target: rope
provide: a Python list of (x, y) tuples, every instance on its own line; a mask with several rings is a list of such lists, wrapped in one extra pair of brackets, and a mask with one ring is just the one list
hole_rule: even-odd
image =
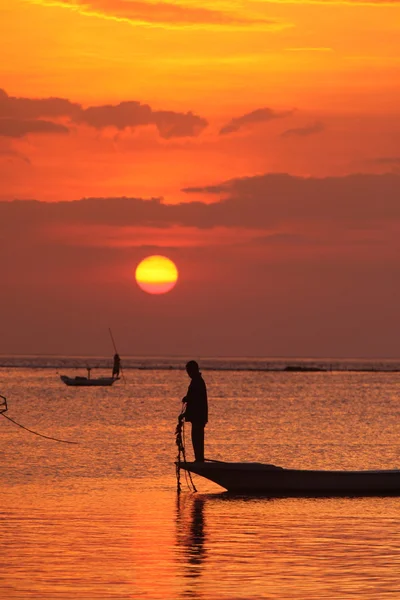
[[(177, 490), (178, 496), (181, 491), (180, 472), (181, 466), (180, 468), (181, 462), (187, 462), (186, 458), (184, 440), (184, 422), (182, 418), (182, 412), (178, 418), (178, 423), (176, 427), (175, 433), (176, 439), (176, 443), (178, 447), (178, 452), (176, 464)], [(189, 472), (185, 470), (185, 479), (189, 489), (190, 489), (194, 492), (198, 492), (193, 482), (190, 471)]]
[(7, 401), (5, 397), (1, 395), (0, 394), (0, 399), (1, 397), (3, 401), (0, 404), (0, 414), (2, 414), (8, 410), (7, 403)]
[(58, 442), (63, 443), (74, 444), (78, 444), (78, 442), (64, 440), (49, 436), (36, 432), (22, 425), (11, 418), (4, 413), (8, 410), (6, 398), (0, 394), (0, 397), (4, 400), (0, 404), (0, 415), (7, 419), (21, 428), (35, 435)]
[[(187, 471), (185, 468), (184, 473), (186, 484), (190, 491), (192, 486), (194, 492), (197, 492), (192, 480), (190, 471)], [(182, 432), (183, 448), (185, 449), (186, 445), (185, 432), (184, 422), (183, 421), (182, 428)], [(186, 457), (184, 454), (184, 459), (186, 463)]]

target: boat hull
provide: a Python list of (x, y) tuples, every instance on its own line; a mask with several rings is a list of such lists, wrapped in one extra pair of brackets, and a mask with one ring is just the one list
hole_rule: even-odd
[(231, 493), (244, 494), (260, 494), (272, 497), (309, 496), (375, 496), (400, 495), (400, 470), (362, 471), (331, 471), (286, 469), (272, 465), (267, 465), (259, 463), (235, 463), (209, 462), (181, 462), (180, 467), (185, 470), (199, 475), (216, 483)]
[(68, 386), (77, 386), (81, 387), (96, 386), (111, 386), (114, 382), (118, 380), (118, 378), (107, 377), (97, 378), (93, 378), (89, 379), (85, 377), (79, 377), (79, 376), (72, 378), (61, 374), (60, 379)]

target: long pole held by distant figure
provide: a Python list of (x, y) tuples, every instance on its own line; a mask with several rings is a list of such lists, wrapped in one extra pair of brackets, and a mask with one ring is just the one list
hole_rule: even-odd
[[(110, 327), (109, 330), (109, 331), (112, 342), (114, 348), (115, 354), (119, 354), (117, 350), (114, 338)], [(125, 384), (126, 382), (126, 380), (124, 375), (123, 372), (122, 366), (120, 366), (121, 375), (124, 382)]]

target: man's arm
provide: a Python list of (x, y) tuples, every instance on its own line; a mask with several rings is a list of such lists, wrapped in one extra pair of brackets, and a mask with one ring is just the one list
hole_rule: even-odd
[(187, 396), (186, 396), (182, 398), (182, 409), (180, 414), (178, 418), (179, 421), (182, 421), (185, 417), (186, 410), (187, 406)]

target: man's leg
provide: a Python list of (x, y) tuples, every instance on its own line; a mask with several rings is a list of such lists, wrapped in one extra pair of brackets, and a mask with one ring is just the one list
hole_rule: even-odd
[(193, 424), (192, 422), (192, 427), (191, 431), (192, 443), (196, 462), (197, 461), (204, 462), (204, 425), (200, 424)]

